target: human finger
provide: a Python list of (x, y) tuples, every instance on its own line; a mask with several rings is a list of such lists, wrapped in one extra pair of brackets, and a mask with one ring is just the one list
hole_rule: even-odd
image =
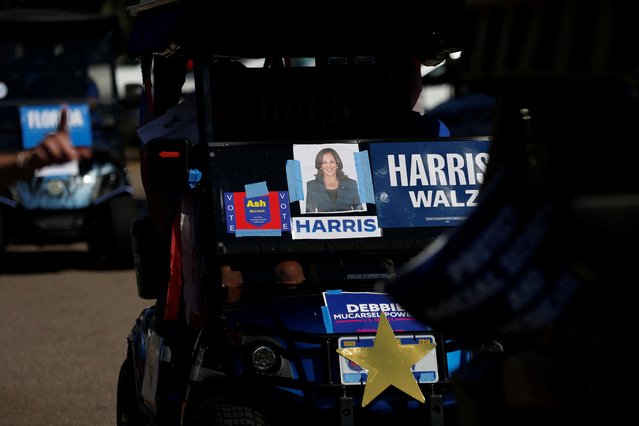
[(68, 116), (67, 109), (64, 105), (60, 111), (60, 118), (57, 130), (63, 132), (67, 132), (68, 130)]

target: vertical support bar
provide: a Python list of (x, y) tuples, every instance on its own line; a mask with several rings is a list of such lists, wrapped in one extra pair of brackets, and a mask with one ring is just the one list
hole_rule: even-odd
[(430, 423), (431, 426), (444, 426), (444, 420), (443, 399), (441, 395), (431, 394), (429, 399)]
[(354, 426), (354, 413), (353, 409), (354, 405), (353, 400), (351, 397), (344, 396), (340, 398), (340, 426)]
[(194, 59), (194, 77), (198, 117), (198, 124), (201, 142), (208, 146), (208, 143), (213, 141), (213, 119), (212, 94), (210, 75), (210, 69), (212, 58), (209, 58), (205, 53), (199, 52)]

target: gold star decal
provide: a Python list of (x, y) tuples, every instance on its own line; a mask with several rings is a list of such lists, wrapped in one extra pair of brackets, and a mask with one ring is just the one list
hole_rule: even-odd
[(395, 336), (386, 315), (382, 313), (379, 323), (373, 347), (341, 348), (337, 349), (338, 353), (352, 361), (368, 371), (368, 375), (361, 406), (364, 407), (388, 387), (392, 385), (424, 404), (425, 399), (411, 370), (412, 366), (420, 360), (436, 347), (436, 343), (401, 344)]

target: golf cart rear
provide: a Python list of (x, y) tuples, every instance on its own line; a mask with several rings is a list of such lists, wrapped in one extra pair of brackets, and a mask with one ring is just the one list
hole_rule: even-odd
[[(401, 32), (387, 37), (375, 32), (363, 34), (343, 15), (329, 31), (320, 17), (333, 9), (323, 7), (312, 20), (292, 22), (296, 37), (270, 30), (275, 22), (249, 17), (234, 3), (177, 2), (156, 7), (143, 3), (133, 9), (137, 22), (130, 43), (147, 73), (146, 118), (139, 129), (144, 178), (152, 216), (134, 224), (138, 295), (156, 302), (140, 315), (130, 334), (118, 388), (118, 424), (166, 423), (171, 424), (230, 424), (232, 418), (243, 424), (384, 424), (392, 420), (436, 425), (454, 421), (455, 397), (450, 388), (450, 374), (470, 356), (471, 350), (419, 322), (380, 289), (380, 283), (392, 276), (395, 268), (429, 245), (440, 234), (460, 223), (474, 206), (488, 158), (489, 140), (486, 136), (451, 138), (442, 122), (412, 111), (410, 71), (416, 57), (423, 63), (436, 63), (459, 46), (452, 30), (458, 10), (452, 3), (426, 2), (432, 15), (417, 40)], [(326, 151), (339, 158), (339, 167), (356, 182), (357, 203), (333, 210), (311, 206), (309, 183), (319, 171), (316, 160)], [(304, 280), (286, 285), (274, 272), (276, 265), (289, 260), (301, 265)], [(184, 96), (180, 89), (191, 59), (195, 70), (196, 97)], [(170, 45), (144, 45), (160, 21), (169, 32)], [(236, 22), (245, 22), (254, 38), (230, 38)], [(242, 284), (228, 282), (223, 271), (230, 269), (242, 274)]]

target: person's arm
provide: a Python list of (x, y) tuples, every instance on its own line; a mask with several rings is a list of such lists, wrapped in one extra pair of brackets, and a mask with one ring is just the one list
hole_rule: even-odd
[(61, 114), (60, 123), (57, 131), (47, 134), (35, 148), (21, 151), (16, 153), (10, 153), (0, 154), (0, 188), (10, 185), (21, 179), (27, 179), (33, 176), (37, 169), (53, 164), (63, 163), (74, 160), (78, 160), (90, 157), (92, 152), (90, 148), (85, 147), (81, 148), (74, 148), (67, 130), (67, 119), (66, 110), (63, 110)]
[(0, 154), (0, 188), (7, 186), (22, 178), (23, 175), (26, 175), (26, 167), (32, 155), (32, 150), (26, 150), (15, 153), (6, 153)]

